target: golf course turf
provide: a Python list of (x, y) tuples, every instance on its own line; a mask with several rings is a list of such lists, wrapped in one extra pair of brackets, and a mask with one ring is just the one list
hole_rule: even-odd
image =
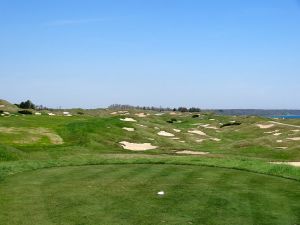
[[(300, 194), (300, 186), (298, 181), (230, 169), (182, 165), (143, 165), (130, 164), (126, 165), (102, 165), (63, 167), (44, 169), (17, 174), (6, 179), (1, 184), (0, 193), (5, 193), (0, 204), (1, 215), (0, 220), (2, 225), (27, 224), (114, 224), (264, 224), (297, 224), (300, 220), (300, 206), (299, 202)], [(165, 192), (165, 196), (158, 196), (157, 192), (161, 190)]]
[[(153, 111), (130, 110), (124, 115), (124, 111), (98, 110), (82, 110), (80, 115), (74, 108), (71, 116), (64, 116), (62, 111), (53, 111), (54, 116), (49, 116), (46, 111), (38, 115), (22, 115), (12, 112), (7, 116), (0, 116), (0, 225), (126, 225), (161, 224), (240, 225), (300, 225), (300, 168), (279, 163), (300, 162), (299, 120), (279, 120), (250, 116), (240, 117), (219, 115), (203, 112), (198, 114), (173, 112), (158, 113)], [(157, 195), (161, 191), (165, 195)]]

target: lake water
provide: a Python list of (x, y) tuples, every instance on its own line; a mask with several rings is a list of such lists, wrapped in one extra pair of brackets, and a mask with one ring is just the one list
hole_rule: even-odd
[(300, 119), (300, 115), (283, 115), (279, 116), (271, 116), (271, 118), (287, 119)]

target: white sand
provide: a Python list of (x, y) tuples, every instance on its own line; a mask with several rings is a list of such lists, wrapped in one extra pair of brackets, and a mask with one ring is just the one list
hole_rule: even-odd
[(122, 146), (123, 148), (127, 150), (138, 151), (142, 151), (156, 149), (157, 147), (158, 146), (154, 146), (150, 143), (132, 143), (125, 141), (121, 141), (123, 142), (119, 142)]
[(157, 113), (153, 115), (160, 116), (164, 115), (164, 113), (163, 113)]
[(0, 105), (0, 108), (4, 108), (6, 106), (4, 105)]
[(122, 121), (129, 122), (137, 122), (135, 119), (131, 118), (126, 118), (122, 119), (123, 118), (119, 119)]
[(176, 137), (174, 137), (170, 139), (174, 140), (179, 140), (181, 138)]
[(41, 113), (39, 112), (35, 112), (35, 115), (41, 115)]
[(278, 136), (282, 134), (283, 133), (275, 133), (272, 135), (277, 136)]
[(176, 135), (173, 134), (165, 131), (161, 131), (157, 133), (157, 134), (161, 136), (172, 137)]
[(207, 139), (197, 139), (196, 142), (201, 143)]
[(208, 135), (203, 132), (199, 130), (191, 130), (187, 132), (189, 133), (201, 135), (206, 136)]
[(141, 118), (146, 117), (148, 116), (144, 113), (136, 113), (135, 115)]
[(183, 154), (198, 155), (202, 155), (209, 154), (209, 152), (202, 152), (196, 151), (185, 150), (181, 151), (177, 151), (176, 154)]
[(275, 147), (278, 149), (287, 149), (289, 147)]
[(116, 113), (118, 112), (112, 112), (109, 114), (114, 115), (118, 114)]
[(124, 128), (121, 128), (127, 131), (132, 132), (136, 130), (133, 128), (122, 127)]
[(217, 138), (210, 138), (210, 140), (217, 141), (218, 142), (222, 140), (218, 138)]
[(283, 164), (290, 165), (298, 167), (300, 167), (300, 162), (272, 162), (270, 163), (277, 164)]
[(208, 119), (211, 121), (215, 121), (215, 119)]
[(284, 141), (280, 140), (275, 141), (278, 143), (282, 143)]
[(182, 131), (178, 129), (173, 129), (174, 131), (178, 133)]
[(300, 140), (300, 137), (294, 137), (290, 138), (286, 138), (289, 140), (298, 141)]
[(290, 130), (293, 132), (299, 132), (300, 130)]
[(206, 124), (204, 125), (200, 125), (201, 127), (209, 129), (216, 129), (214, 130), (220, 129), (214, 126), (210, 126), (210, 124)]
[(259, 128), (263, 129), (267, 129), (272, 127), (275, 125), (273, 124), (256, 124)]
[(54, 116), (56, 114), (52, 113), (48, 113), (49, 116)]

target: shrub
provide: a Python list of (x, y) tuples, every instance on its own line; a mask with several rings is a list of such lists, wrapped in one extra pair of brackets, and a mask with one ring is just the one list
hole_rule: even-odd
[(198, 118), (200, 116), (197, 114), (193, 115), (192, 114), (192, 118)]
[(234, 126), (241, 125), (241, 123), (239, 122), (234, 122), (232, 123), (226, 123), (220, 126), (222, 128), (228, 126)]

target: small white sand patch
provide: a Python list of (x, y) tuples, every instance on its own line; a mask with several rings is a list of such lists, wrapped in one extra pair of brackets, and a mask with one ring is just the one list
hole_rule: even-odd
[(137, 124), (138, 126), (143, 127), (148, 127), (146, 126), (141, 124)]
[(55, 116), (55, 114), (53, 113), (48, 113), (49, 116)]
[(161, 136), (172, 137), (176, 135), (173, 134), (165, 131), (161, 131), (157, 133), (157, 134)]
[(116, 113), (118, 112), (112, 112), (109, 114), (114, 115), (118, 114)]
[(179, 140), (181, 138), (176, 137), (174, 137), (170, 139), (174, 140)]
[(183, 141), (179, 141), (179, 142), (184, 143), (186, 142), (182, 140)]
[(277, 136), (278, 136), (282, 134), (283, 133), (275, 133), (272, 135)]
[(207, 139), (197, 139), (196, 141), (197, 143), (201, 143)]
[(146, 117), (148, 116), (144, 113), (136, 113), (135, 115), (142, 118), (145, 117)]
[(282, 143), (284, 141), (280, 140), (275, 141), (278, 143)]
[(177, 113), (175, 112), (171, 112), (168, 114), (173, 115), (177, 115)]
[(187, 132), (189, 133), (196, 134), (200, 135), (207, 136), (207, 134), (199, 130), (191, 130)]
[(221, 139), (217, 138), (211, 138), (209, 139), (217, 142), (221, 141)]
[(4, 108), (6, 106), (4, 105), (0, 105), (0, 108)]
[(210, 126), (209, 124), (204, 124), (206, 125), (200, 125), (201, 127), (209, 129), (213, 129), (217, 130), (218, 128), (214, 126)]
[(282, 164), (289, 165), (293, 166), (300, 167), (300, 162), (270, 162), (273, 164)]
[(131, 132), (135, 131), (135, 129), (134, 128), (130, 128), (124, 127), (121, 129)]
[(159, 130), (161, 129), (158, 127), (154, 127), (154, 129)]
[(178, 129), (173, 129), (174, 131), (178, 133), (182, 131)]
[(176, 154), (183, 154), (198, 155), (205, 155), (210, 153), (208, 152), (204, 152), (196, 151), (185, 150), (181, 151), (177, 151)]
[(267, 129), (272, 127), (275, 125), (273, 124), (256, 124), (259, 128), (263, 129)]
[(129, 122), (137, 122), (135, 119), (131, 118), (126, 118), (122, 119), (123, 118), (119, 119), (122, 121)]
[(150, 143), (132, 143), (125, 141), (121, 141), (123, 142), (119, 142), (122, 146), (123, 148), (127, 150), (138, 151), (142, 151), (156, 149), (157, 147), (158, 146), (154, 146)]
[(215, 121), (215, 119), (208, 119), (211, 121)]
[(157, 113), (153, 115), (157, 116), (161, 116), (165, 114), (163, 113)]
[(41, 115), (41, 113), (39, 112), (35, 112), (35, 115)]
[(298, 141), (300, 140), (300, 137), (294, 137), (290, 138), (286, 138), (289, 140)]
[(275, 147), (278, 149), (284, 149), (282, 150), (289, 148), (287, 147)]
[(293, 132), (299, 132), (300, 130), (290, 130)]

